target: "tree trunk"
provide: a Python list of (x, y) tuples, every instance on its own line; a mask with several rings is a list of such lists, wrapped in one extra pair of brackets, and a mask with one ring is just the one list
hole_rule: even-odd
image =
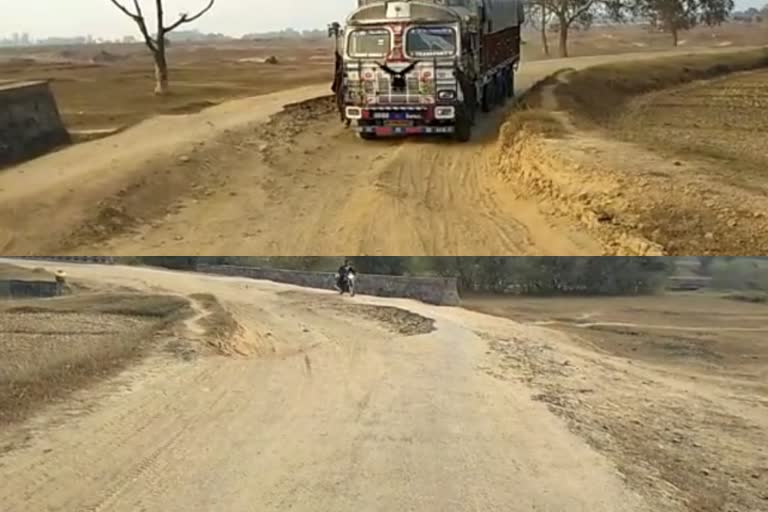
[(159, 50), (155, 56), (155, 72), (156, 84), (154, 93), (159, 96), (166, 95), (169, 89), (168, 84), (168, 67), (165, 55), (165, 47), (161, 51)]
[(156, 0), (157, 20), (157, 31), (155, 59), (155, 70), (156, 80), (155, 95), (162, 96), (168, 94), (168, 68), (166, 54), (166, 29), (164, 25), (164, 11), (163, 0)]
[(542, 4), (541, 7), (541, 35), (544, 52), (546, 56), (550, 56), (550, 51), (548, 43), (547, 30), (547, 15), (546, 6)]
[(671, 30), (671, 32), (673, 39), (673, 43), (674, 47), (677, 47), (679, 43), (679, 36), (677, 28), (673, 26)]
[(566, 20), (562, 17), (560, 17), (559, 22), (559, 53), (562, 58), (568, 57), (568, 25)]

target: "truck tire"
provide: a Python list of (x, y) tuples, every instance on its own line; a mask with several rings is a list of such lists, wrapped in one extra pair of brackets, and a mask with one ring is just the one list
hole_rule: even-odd
[(454, 139), (460, 142), (465, 142), (470, 141), (472, 129), (472, 120), (465, 104), (457, 107), (454, 129)]
[(357, 134), (360, 139), (365, 140), (372, 140), (376, 139), (376, 135), (375, 133), (367, 132), (358, 132)]
[(497, 91), (498, 89), (497, 101), (500, 106), (504, 105), (508, 96), (508, 81), (506, 73), (502, 71), (497, 78)]
[(507, 98), (511, 98), (515, 97), (515, 72), (513, 68), (508, 70), (507, 93)]
[(487, 113), (491, 111), (494, 107), (495, 101), (494, 81), (491, 81), (483, 87), (482, 97), (481, 102), (481, 108), (482, 112)]

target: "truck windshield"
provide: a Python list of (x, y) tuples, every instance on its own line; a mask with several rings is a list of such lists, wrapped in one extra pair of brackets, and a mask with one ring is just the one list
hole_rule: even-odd
[(418, 27), (408, 30), (406, 38), (406, 52), (409, 56), (416, 57), (429, 57), (452, 56), (456, 54), (456, 32), (451, 27)]
[(390, 32), (385, 29), (367, 29), (365, 30), (354, 30), (350, 35), (348, 43), (348, 53), (350, 57), (385, 57), (388, 53), (390, 49)]

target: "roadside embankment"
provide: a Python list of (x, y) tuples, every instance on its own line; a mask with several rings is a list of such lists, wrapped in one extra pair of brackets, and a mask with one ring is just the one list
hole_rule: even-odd
[[(579, 71), (562, 71), (537, 84), (523, 101), (522, 109), (512, 115), (502, 127), (497, 147), (497, 170), (503, 177), (529, 193), (547, 200), (555, 211), (578, 220), (607, 246), (611, 254), (747, 254), (768, 253), (768, 208), (765, 203), (765, 189), (746, 187), (735, 179), (727, 179), (722, 172), (710, 172), (709, 163), (695, 157), (673, 158), (628, 141), (617, 139), (610, 130), (612, 120), (622, 115), (624, 107), (638, 95), (698, 80), (742, 71), (768, 67), (768, 49), (727, 54), (679, 56), (646, 61), (599, 66)], [(733, 171), (738, 170), (739, 162), (732, 162)]]

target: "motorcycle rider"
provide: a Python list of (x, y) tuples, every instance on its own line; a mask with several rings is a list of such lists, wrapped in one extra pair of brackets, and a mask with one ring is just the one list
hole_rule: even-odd
[(343, 265), (339, 267), (337, 274), (337, 286), (340, 291), (348, 291), (348, 285), (347, 278), (350, 273), (355, 274), (356, 272), (352, 266), (350, 260), (345, 260)]

